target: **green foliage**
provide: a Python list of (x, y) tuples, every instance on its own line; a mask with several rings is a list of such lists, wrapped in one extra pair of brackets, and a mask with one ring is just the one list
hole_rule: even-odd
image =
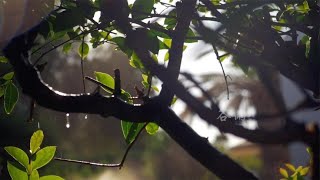
[[(307, 176), (310, 171), (309, 171), (311, 166), (311, 162), (310, 160), (310, 165), (303, 167), (305, 166), (300, 166), (296, 167), (293, 165), (289, 163), (285, 163), (285, 168), (279, 168), (279, 172), (282, 176), (283, 178), (280, 180), (302, 180)], [(310, 148), (307, 148), (307, 151), (310, 155), (311, 156)], [(288, 171), (289, 169), (289, 173)]]
[(121, 121), (121, 126), (123, 134), (124, 137), (127, 144), (131, 144), (138, 134), (141, 129), (143, 128), (144, 124), (145, 123), (134, 123), (123, 121)]
[(30, 152), (29, 156), (21, 149), (17, 147), (12, 146), (8, 146), (4, 148), (9, 155), (16, 160), (15, 162), (7, 161), (7, 167), (8, 171), (12, 180), (64, 180), (61, 177), (52, 175), (39, 177), (38, 169), (48, 164), (53, 158), (56, 151), (56, 146), (48, 146), (41, 149), (40, 147), (42, 143), (44, 136), (42, 130), (37, 130), (39, 131), (34, 132), (30, 140), (30, 148), (29, 152)]
[(6, 87), (4, 93), (4, 105), (5, 111), (8, 115), (9, 114), (13, 111), (13, 109), (17, 102), (19, 97), (19, 93), (17, 88), (13, 83), (11, 80), (8, 80), (6, 84)]
[(154, 0), (136, 0), (133, 5), (132, 8), (132, 17), (135, 19), (143, 19), (148, 17), (148, 14), (150, 14), (154, 7)]
[(78, 53), (81, 58), (85, 58), (89, 53), (89, 45), (87, 43), (83, 42), (82, 42), (79, 47), (78, 52)]
[(5, 57), (3, 56), (0, 56), (0, 63), (7, 63), (8, 61), (9, 60)]
[(158, 131), (159, 127), (157, 124), (153, 123), (148, 123), (146, 127), (146, 132), (147, 130), (148, 134), (153, 135)]

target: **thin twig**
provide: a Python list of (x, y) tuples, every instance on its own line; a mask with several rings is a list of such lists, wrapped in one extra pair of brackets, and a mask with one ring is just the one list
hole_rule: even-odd
[(200, 90), (203, 94), (205, 98), (206, 97), (209, 101), (211, 106), (215, 103), (212, 101), (212, 97), (210, 95), (207, 91), (203, 89), (199, 83), (199, 82), (196, 81), (191, 75), (192, 74), (187, 73), (183, 72), (185, 73), (180, 73), (184, 76), (193, 83), (194, 83), (195, 86), (200, 89)]
[(34, 67), (45, 55), (46, 55), (52, 51), (56, 49), (62, 45), (69, 42), (82, 35), (87, 34), (96, 30), (96, 28), (93, 28), (93, 29), (86, 31), (84, 31), (81, 33), (63, 42), (58, 44), (59, 45), (54, 45), (53, 48), (50, 49), (41, 54), (40, 57), (37, 58), (33, 64)]
[(87, 165), (102, 167), (120, 167), (120, 166), (119, 162), (118, 164), (109, 164), (99, 163), (87, 161), (77, 160), (69, 159), (54, 157), (54, 160), (62, 161), (66, 162), (75, 163)]
[(216, 55), (218, 61), (221, 67), (223, 74), (226, 85), (227, 91), (227, 98), (229, 101), (230, 93), (227, 77), (224, 69), (224, 68), (221, 61), (221, 56), (219, 56), (219, 53), (217, 49), (214, 44), (211, 44), (213, 48), (214, 52)]

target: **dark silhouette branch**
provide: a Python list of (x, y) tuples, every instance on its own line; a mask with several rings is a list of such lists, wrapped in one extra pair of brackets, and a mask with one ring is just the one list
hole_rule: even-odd
[[(195, 14), (195, 6), (197, 1), (195, 0), (185, 0), (181, 2), (177, 2), (176, 6), (178, 7), (176, 9), (177, 13), (177, 24), (173, 33), (171, 46), (169, 50), (169, 62), (167, 68), (167, 73), (169, 73), (172, 79), (177, 79), (179, 75), (182, 58), (184, 42), (188, 31), (189, 31), (190, 22)], [(173, 85), (166, 82), (163, 82), (162, 89), (159, 96), (160, 96), (161, 101), (165, 104), (169, 106), (174, 96), (174, 92), (169, 90), (171, 87)]]

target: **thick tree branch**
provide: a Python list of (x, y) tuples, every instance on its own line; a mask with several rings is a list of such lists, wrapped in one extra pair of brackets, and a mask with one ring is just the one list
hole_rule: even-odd
[(213, 172), (222, 179), (247, 179), (245, 180), (257, 179), (253, 174), (249, 172), (244, 169), (239, 165), (232, 160), (227, 156), (221, 153), (211, 146), (206, 138), (201, 137), (194, 132), (188, 125), (179, 119), (173, 111), (166, 107), (164, 107), (157, 122), (170, 136), (172, 138), (185, 150), (194, 158), (207, 168)]
[[(172, 79), (177, 79), (179, 75), (183, 51), (184, 42), (186, 37), (187, 31), (188, 33), (190, 23), (192, 19), (195, 14), (194, 11), (196, 3), (196, 0), (184, 0), (180, 3), (179, 1), (177, 4), (177, 9), (176, 7), (177, 15), (177, 24), (173, 33), (171, 48), (169, 50), (169, 61), (167, 69), (167, 71), (170, 75)], [(172, 85), (166, 82), (163, 82), (162, 89), (160, 95), (160, 100), (165, 104), (169, 106), (170, 105), (174, 95), (174, 91), (168, 91), (170, 90)]]

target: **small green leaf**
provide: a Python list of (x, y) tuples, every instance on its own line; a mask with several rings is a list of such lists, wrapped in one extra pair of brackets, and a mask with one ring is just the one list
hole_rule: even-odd
[(134, 140), (141, 129), (143, 128), (144, 124), (145, 123), (135, 123), (123, 121), (121, 121), (121, 126), (124, 137), (127, 144), (131, 144), (133, 140)]
[(290, 177), (289, 176), (286, 170), (282, 168), (279, 168), (279, 171), (282, 176), (286, 178)]
[(146, 127), (146, 130), (148, 134), (153, 135), (158, 131), (159, 127), (157, 124), (153, 123), (148, 123)]
[(39, 174), (37, 170), (33, 170), (30, 176), (29, 180), (39, 180)]
[(4, 148), (10, 156), (11, 156), (16, 160), (22, 165), (26, 168), (27, 168), (29, 163), (29, 159), (26, 153), (21, 149), (17, 147), (12, 146), (8, 146)]
[(39, 131), (34, 132), (30, 140), (30, 148), (31, 154), (32, 154), (36, 153), (39, 148), (40, 150), (40, 144), (41, 146), (44, 136), (44, 135), (42, 130), (37, 130)]
[(176, 97), (178, 96), (174, 96), (171, 102), (171, 105), (175, 104), (178, 98)]
[(5, 112), (8, 114), (10, 114), (12, 111), (14, 107), (18, 100), (19, 94), (18, 90), (14, 84), (13, 84), (11, 80), (6, 86), (6, 87), (4, 95), (4, 104)]
[(223, 61), (231, 56), (231, 54), (228, 54), (220, 56), (220, 62), (224, 62)]
[(146, 71), (143, 64), (140, 59), (136, 54), (134, 51), (133, 53), (129, 62), (129, 63), (132, 67), (137, 68), (143, 72), (144, 72)]
[(35, 170), (40, 168), (44, 166), (50, 162), (54, 156), (56, 150), (56, 146), (48, 146), (44, 148), (39, 150), (35, 155), (34, 161), (33, 159), (31, 162), (31, 166), (32, 170)]
[(111, 41), (117, 44), (118, 48), (123, 52), (129, 57), (131, 57), (132, 53), (133, 53), (132, 49), (130, 49), (126, 43), (125, 38), (121, 37), (115, 37), (110, 40)]
[(309, 167), (304, 167), (304, 168), (300, 170), (300, 175), (303, 176), (307, 175), (309, 171)]
[(63, 45), (63, 53), (67, 54), (71, 49), (72, 47), (72, 43), (67, 43)]
[(293, 172), (297, 171), (296, 170), (295, 167), (291, 164), (290, 163), (286, 163), (285, 166), (290, 170)]
[(5, 57), (3, 56), (0, 56), (0, 63), (7, 63), (8, 61), (9, 60)]
[(40, 179), (38, 180), (64, 180), (64, 179), (58, 176), (54, 175), (47, 175), (49, 176), (44, 176), (40, 177)]
[(15, 167), (20, 164), (16, 164), (12, 162), (9, 162), (8, 160), (7, 164), (7, 168), (9, 173), (12, 180), (28, 180), (28, 176), (27, 172), (26, 172), (20, 167)]
[(87, 57), (87, 56), (89, 53), (89, 45), (86, 43), (84, 42), (80, 44), (78, 51), (78, 53), (81, 58), (83, 58)]
[(11, 80), (13, 78), (14, 74), (14, 72), (10, 72), (6, 74), (3, 76), (3, 79), (7, 80)]
[(150, 14), (153, 8), (154, 4), (154, 0), (136, 0), (133, 5), (132, 8), (132, 18), (135, 19), (143, 19), (149, 16), (147, 15)]
[[(114, 78), (110, 75), (106, 73), (98, 72), (94, 72), (95, 76), (96, 76), (96, 80), (112, 89), (114, 89), (115, 84), (114, 82)], [(106, 91), (110, 93), (114, 93), (110, 91), (110, 90), (102, 88)]]
[(199, 40), (195, 39), (195, 34), (191, 28), (190, 27), (186, 35), (186, 39), (185, 42), (188, 43), (194, 43), (198, 41)]
[(170, 56), (169, 55), (169, 51), (167, 51), (164, 57), (164, 61), (168, 61)]

